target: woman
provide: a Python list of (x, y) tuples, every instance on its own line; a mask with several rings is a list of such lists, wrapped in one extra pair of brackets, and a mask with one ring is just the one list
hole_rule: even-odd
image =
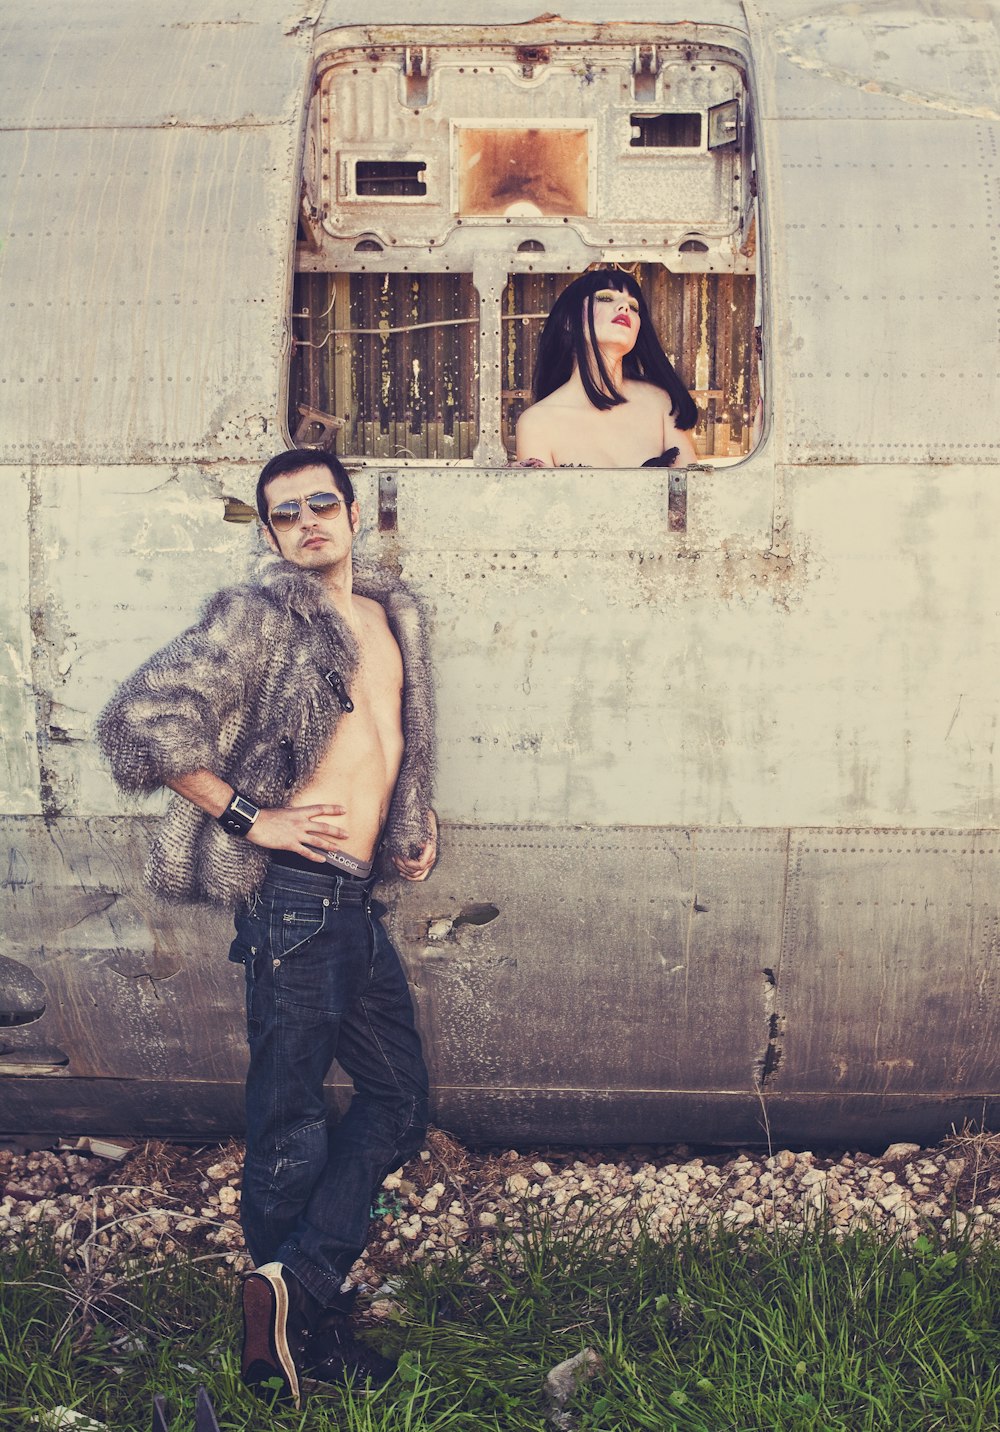
[(638, 284), (631, 275), (615, 268), (590, 270), (569, 284), (556, 301), (546, 321), (540, 341), (533, 383), (534, 404), (519, 417), (516, 432), (516, 453), (520, 465), (605, 467), (684, 466), (697, 460), (690, 432), (697, 420), (697, 407), (661, 348)]

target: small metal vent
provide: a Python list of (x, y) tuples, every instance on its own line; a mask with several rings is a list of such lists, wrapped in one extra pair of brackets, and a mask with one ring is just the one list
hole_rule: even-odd
[(635, 114), (630, 116), (632, 132), (631, 147), (684, 148), (696, 148), (701, 146), (702, 116), (700, 112), (678, 112), (645, 115)]
[(359, 161), (355, 165), (355, 192), (360, 197), (390, 197), (423, 196), (428, 192), (425, 180), (426, 161)]

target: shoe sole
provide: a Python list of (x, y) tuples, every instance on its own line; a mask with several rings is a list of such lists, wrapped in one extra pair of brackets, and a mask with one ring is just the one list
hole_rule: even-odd
[[(300, 1389), (298, 1376), (287, 1340), (288, 1297), (287, 1289), (279, 1271), (271, 1274), (259, 1270), (247, 1276), (243, 1284), (242, 1301), (244, 1338), (241, 1366), (243, 1382), (259, 1396), (278, 1401), (292, 1401), (297, 1411), (300, 1406)], [(274, 1379), (280, 1380), (282, 1386), (274, 1389), (262, 1385)]]

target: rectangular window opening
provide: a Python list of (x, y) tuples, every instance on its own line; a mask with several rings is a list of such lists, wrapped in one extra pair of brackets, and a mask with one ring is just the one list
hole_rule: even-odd
[[(754, 444), (753, 426), (759, 395), (759, 378), (754, 334), (755, 278), (752, 274), (672, 273), (660, 264), (628, 265), (642, 289), (660, 344), (699, 408), (699, 421), (692, 435), (699, 458), (734, 461), (747, 455)], [(502, 347), (502, 438), (509, 454), (514, 452), (516, 420), (531, 401), (531, 385), (540, 334), (546, 317), (559, 294), (576, 274), (509, 274), (503, 298)]]
[(666, 148), (700, 148), (702, 140), (702, 115), (698, 112), (651, 114), (631, 114), (630, 119), (632, 136), (630, 142), (631, 147)]
[(355, 192), (360, 197), (402, 197), (427, 195), (427, 186), (425, 181), (426, 165), (424, 161), (359, 161), (355, 165)]
[(289, 427), (295, 443), (321, 446), (339, 455), (387, 460), (471, 460), (478, 437), (479, 305), (471, 274), (351, 274), (305, 273), (297, 275), (293, 311), (295, 340), (290, 389)]

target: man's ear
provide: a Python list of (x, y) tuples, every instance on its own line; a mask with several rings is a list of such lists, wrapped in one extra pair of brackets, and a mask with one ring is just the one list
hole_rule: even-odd
[(349, 517), (352, 533), (357, 534), (360, 524), (359, 505), (357, 501), (353, 501), (349, 510)]

